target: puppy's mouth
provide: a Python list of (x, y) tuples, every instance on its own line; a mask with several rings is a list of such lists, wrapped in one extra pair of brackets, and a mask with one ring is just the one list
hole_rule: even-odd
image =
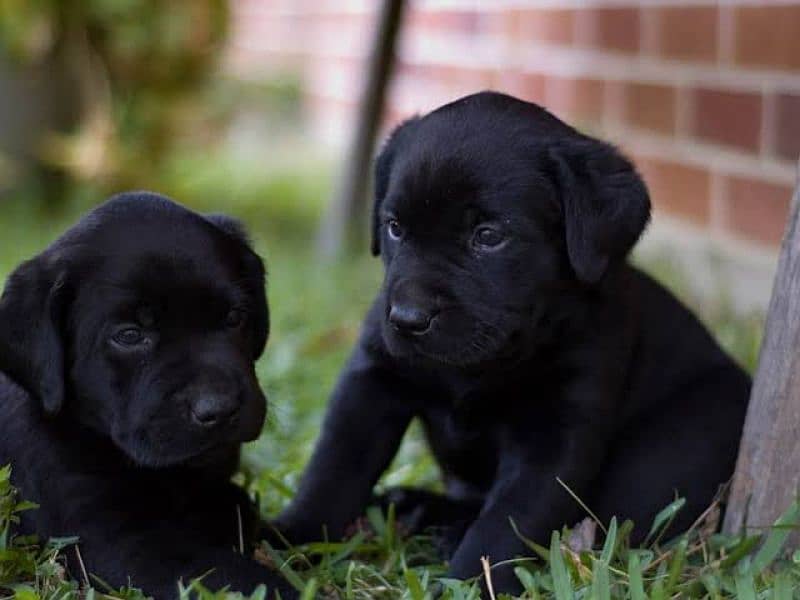
[(229, 430), (201, 435), (185, 427), (178, 430), (172, 422), (167, 427), (159, 428), (149, 424), (136, 430), (113, 436), (115, 445), (136, 465), (148, 468), (165, 468), (192, 465), (214, 464), (220, 454), (227, 454), (231, 448), (238, 448), (243, 443), (257, 437), (239, 426), (233, 427)]
[(384, 323), (384, 340), (388, 351), (395, 358), (412, 363), (420, 363), (432, 366), (444, 366), (463, 369), (488, 365), (512, 356), (515, 336), (495, 325), (484, 321), (473, 320), (465, 336), (462, 332), (464, 328), (453, 325), (448, 327), (444, 320), (440, 323), (438, 317), (424, 333), (415, 335), (409, 335), (397, 332), (388, 321)]
[(199, 463), (211, 458), (221, 449), (227, 447), (222, 441), (215, 441), (191, 448), (183, 448), (177, 450), (164, 443), (150, 439), (142, 435), (137, 435), (132, 443), (121, 444), (117, 442), (118, 447), (122, 450), (135, 465), (147, 468), (167, 468)]

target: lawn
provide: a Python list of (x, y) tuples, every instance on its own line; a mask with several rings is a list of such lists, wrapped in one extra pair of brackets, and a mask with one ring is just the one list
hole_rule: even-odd
[[(317, 435), (327, 396), (358, 333), (360, 319), (380, 283), (380, 264), (367, 250), (334, 263), (317, 260), (313, 239), (330, 183), (324, 164), (275, 169), (254, 164), (232, 163), (212, 157), (187, 157), (166, 169), (162, 190), (198, 210), (226, 211), (245, 220), (258, 250), (267, 260), (269, 272), (268, 295), (274, 322), (267, 350), (257, 371), (270, 399), (270, 412), (263, 436), (245, 449), (241, 480), (259, 500), (266, 516), (274, 514), (289, 500)], [(655, 525), (649, 548), (629, 549), (626, 540), (627, 524), (602, 524), (609, 529), (603, 549), (582, 549), (566, 534), (554, 534), (550, 548), (534, 547), (538, 561), (521, 561), (518, 567), (528, 598), (761, 598), (792, 598), (793, 589), (800, 587), (800, 554), (787, 558), (779, 551), (789, 529), (775, 529), (760, 550), (754, 537), (723, 538), (699, 527), (688, 536), (674, 541), (660, 539), (658, 532), (681, 503), (666, 508)], [(407, 539), (397, 533), (390, 515), (369, 512), (370, 533), (361, 532), (347, 542), (319, 544), (278, 553), (265, 546), (262, 555), (281, 566), (289, 578), (305, 588), (304, 597), (432, 599), (438, 593), (452, 600), (478, 597), (477, 586), (442, 579), (446, 567), (425, 537)], [(0, 598), (78, 598), (77, 583), (65, 580), (55, 558), (58, 543), (38, 547), (23, 539), (12, 540), (7, 527), (16, 502), (6, 473), (0, 473)], [(16, 264), (44, 247), (99, 197), (86, 189), (56, 210), (28, 194), (0, 203), (0, 282)], [(725, 346), (750, 369), (757, 356), (761, 318), (734, 314), (724, 301), (698, 305), (666, 258), (646, 262), (644, 266), (676, 290), (691, 305), (700, 307), (703, 317)], [(412, 428), (397, 458), (381, 484), (437, 485), (437, 473), (417, 428)], [(116, 598), (141, 598), (135, 590), (119, 590), (109, 594)], [(224, 592), (216, 595), (196, 587), (201, 596), (225, 598)], [(106, 591), (99, 586), (85, 597), (98, 597)], [(786, 517), (796, 522), (796, 506)]]

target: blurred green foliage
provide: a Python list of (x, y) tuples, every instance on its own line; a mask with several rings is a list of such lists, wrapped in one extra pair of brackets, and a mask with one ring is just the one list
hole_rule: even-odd
[(218, 132), (206, 93), (228, 30), (229, 10), (225, 0), (0, 0), (0, 51), (13, 60), (15, 69), (22, 70), (44, 63), (53, 63), (70, 84), (62, 101), (76, 104), (78, 120), (69, 131), (51, 132), (42, 143), (37, 156), (44, 163), (67, 174), (71, 180), (99, 182), (107, 186), (141, 186), (176, 145), (190, 140), (205, 143)]

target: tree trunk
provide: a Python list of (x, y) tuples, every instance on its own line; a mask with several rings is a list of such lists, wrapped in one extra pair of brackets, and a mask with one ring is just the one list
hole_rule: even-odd
[[(739, 454), (737, 468), (726, 513), (724, 530), (734, 535), (744, 528), (759, 528), (771, 525), (789, 506), (797, 493), (800, 482), (800, 183), (796, 189), (782, 246), (765, 328), (765, 333)], [(791, 541), (797, 542), (797, 533)]]
[(352, 139), (338, 189), (329, 206), (320, 234), (320, 249), (323, 255), (329, 257), (338, 253), (346, 243), (358, 243), (364, 240), (366, 231), (367, 197), (374, 143), (383, 110), (385, 92), (393, 67), (395, 45), (405, 4), (405, 0), (383, 0), (372, 44), (355, 133)]

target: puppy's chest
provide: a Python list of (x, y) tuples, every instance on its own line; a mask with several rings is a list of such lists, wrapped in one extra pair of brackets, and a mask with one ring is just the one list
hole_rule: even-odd
[(494, 478), (498, 457), (498, 446), (499, 424), (482, 420), (471, 414), (466, 415), (444, 406), (437, 406), (423, 412), (421, 416), (430, 448), (443, 471), (448, 478), (454, 477), (470, 483), (480, 488), (487, 488)]
[(462, 395), (458, 401), (446, 393), (423, 408), (420, 413), (430, 448), (446, 476), (460, 479), (484, 490), (489, 488), (495, 477), (498, 463), (504, 448), (509, 448), (509, 440), (521, 436), (534, 445), (539, 437), (550, 438), (552, 425), (564, 418), (560, 397), (560, 387), (540, 381), (536, 387), (515, 382), (511, 385), (493, 387), (486, 394), (486, 388), (477, 393)]

